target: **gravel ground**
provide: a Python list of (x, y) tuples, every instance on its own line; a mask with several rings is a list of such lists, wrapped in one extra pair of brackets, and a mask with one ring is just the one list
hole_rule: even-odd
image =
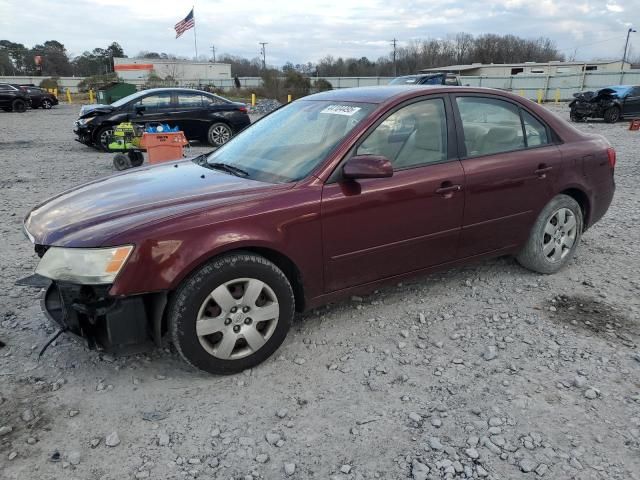
[[(640, 132), (628, 132), (626, 124), (581, 124), (578, 128), (604, 134), (618, 150), (617, 193), (608, 215), (585, 235), (571, 266), (554, 276), (541, 276), (522, 269), (508, 257), (424, 277), (323, 308), (298, 317), (287, 340), (275, 356), (257, 368), (232, 377), (214, 377), (189, 368), (169, 345), (145, 355), (117, 359), (91, 350), (62, 336), (38, 363), (38, 349), (55, 331), (40, 312), (37, 291), (12, 285), (15, 280), (31, 273), (38, 260), (21, 232), (21, 220), (29, 208), (62, 189), (111, 173), (111, 155), (94, 151), (72, 140), (71, 127), (78, 107), (62, 105), (52, 110), (0, 115), (1, 219), (0, 338), (8, 345), (0, 350), (0, 479), (124, 479), (128, 478), (271, 479), (407, 479), (473, 478), (510, 479), (640, 479), (640, 355), (638, 330), (640, 319), (640, 193), (638, 189)], [(568, 118), (566, 105), (552, 107)]]

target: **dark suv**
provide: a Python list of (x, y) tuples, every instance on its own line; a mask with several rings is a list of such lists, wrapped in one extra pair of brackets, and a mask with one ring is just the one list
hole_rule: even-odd
[(34, 108), (51, 109), (53, 106), (58, 105), (59, 101), (55, 95), (41, 88), (31, 85), (13, 85), (14, 87), (18, 88), (27, 94), (31, 100), (31, 107)]
[(0, 108), (5, 111), (10, 112), (12, 111), (21, 113), (26, 111), (27, 107), (31, 106), (31, 101), (29, 95), (21, 89), (6, 83), (0, 83)]
[(205, 141), (216, 147), (223, 145), (233, 136), (250, 124), (246, 106), (241, 103), (236, 103), (214, 94), (198, 90), (179, 88), (158, 88), (141, 91), (123, 98), (109, 105), (91, 105), (83, 107), (74, 129), (80, 142), (106, 150), (115, 126), (125, 121), (141, 124), (154, 123), (166, 123), (172, 127), (177, 126), (185, 133), (187, 139)]

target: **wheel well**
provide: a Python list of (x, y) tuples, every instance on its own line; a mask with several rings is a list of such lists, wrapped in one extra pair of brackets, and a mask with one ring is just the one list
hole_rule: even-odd
[(242, 248), (243, 251), (249, 251), (264, 257), (276, 265), (285, 275), (289, 281), (292, 287), (294, 295), (296, 311), (301, 312), (304, 310), (305, 306), (304, 288), (301, 274), (298, 268), (293, 261), (286, 256), (272, 249), (261, 247), (250, 247), (248, 248)]
[(575, 188), (571, 188), (563, 191), (560, 193), (569, 196), (572, 198), (580, 205), (583, 215), (584, 222), (583, 223), (583, 231), (589, 227), (590, 213), (590, 205), (589, 200), (587, 196), (584, 192), (580, 190)]

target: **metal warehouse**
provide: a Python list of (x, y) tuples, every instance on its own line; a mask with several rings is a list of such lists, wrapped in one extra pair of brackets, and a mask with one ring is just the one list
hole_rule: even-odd
[(603, 61), (581, 62), (574, 61), (570, 62), (556, 61), (550, 62), (529, 62), (509, 64), (486, 64), (476, 63), (464, 65), (455, 65), (421, 70), (422, 73), (435, 72), (450, 72), (465, 76), (506, 76), (522, 74), (537, 74), (550, 75), (573, 74), (585, 72), (611, 73), (630, 70), (632, 67), (630, 63), (624, 61), (624, 68), (621, 61)]

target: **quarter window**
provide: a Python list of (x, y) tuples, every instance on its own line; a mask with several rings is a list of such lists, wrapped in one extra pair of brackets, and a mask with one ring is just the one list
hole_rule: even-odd
[(518, 107), (508, 102), (496, 99), (476, 97), (456, 97), (462, 123), (467, 156), (487, 155), (521, 149), (525, 147), (522, 125)]
[(358, 148), (356, 154), (361, 155), (381, 155), (389, 159), (395, 170), (441, 162), (447, 159), (447, 129), (445, 108), (443, 99), (439, 98), (418, 102), (404, 107), (387, 117), (364, 141)]
[(547, 131), (546, 127), (539, 121), (526, 111), (521, 110), (523, 123), (526, 135), (527, 146), (532, 147), (549, 144)]

